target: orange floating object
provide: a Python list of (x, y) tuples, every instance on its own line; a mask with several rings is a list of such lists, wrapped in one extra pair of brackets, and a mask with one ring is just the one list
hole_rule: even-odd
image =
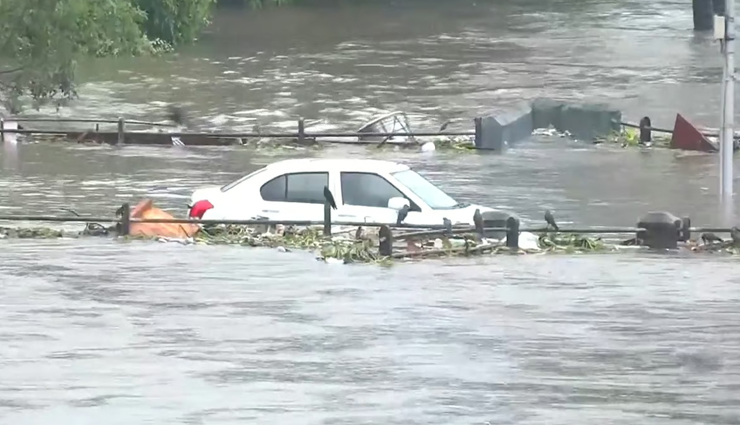
[(677, 149), (697, 151), (708, 152), (716, 152), (717, 148), (693, 125), (687, 121), (684, 117), (677, 113), (671, 140), (671, 148)]
[[(134, 236), (155, 237), (182, 238), (186, 238), (194, 236), (200, 229), (199, 225), (186, 223), (185, 224), (171, 223), (130, 223), (130, 235)], [(131, 219), (175, 219), (172, 215), (158, 208), (154, 207), (152, 199), (146, 199), (137, 204), (131, 211)]]

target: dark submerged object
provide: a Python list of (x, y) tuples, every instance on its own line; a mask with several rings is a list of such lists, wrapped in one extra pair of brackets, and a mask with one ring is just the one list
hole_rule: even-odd
[(702, 240), (704, 244), (720, 243), (724, 243), (723, 239), (710, 232), (706, 232), (708, 233), (703, 233), (701, 236), (701, 240)]
[(720, 9), (718, 3), (723, 0), (692, 0), (692, 6), (694, 30), (697, 31), (711, 31), (714, 27), (714, 20), (713, 16), (716, 9)]
[(740, 228), (734, 226), (731, 230), (731, 236), (733, 244), (733, 246), (738, 247), (740, 247)]
[(544, 217), (548, 227), (552, 227), (555, 231), (559, 231), (559, 228), (550, 210), (546, 210), (545, 212), (545, 216)]
[(680, 237), (680, 229), (682, 225), (682, 220), (668, 212), (649, 212), (638, 221), (637, 227), (643, 229), (637, 232), (636, 237), (652, 249), (677, 249), (677, 245)]
[(379, 230), (379, 254), (383, 256), (388, 256), (392, 255), (392, 251), (393, 239), (392, 234), (390, 228), (386, 225), (382, 225)]
[(332, 209), (336, 210), (337, 208), (333, 195), (326, 185), (323, 190), (323, 194), (325, 199), (330, 205)]
[[(508, 219), (514, 216), (506, 211), (487, 211), (482, 213), (483, 225), (484, 228), (496, 228), (503, 229), (507, 228)], [(502, 240), (506, 237), (507, 233), (506, 231), (487, 231), (485, 236), (495, 239)], [(514, 217), (518, 220), (520, 218)]]
[(179, 125), (183, 126), (187, 126), (188, 122), (187, 115), (183, 107), (175, 105), (168, 106), (167, 118), (173, 122)]

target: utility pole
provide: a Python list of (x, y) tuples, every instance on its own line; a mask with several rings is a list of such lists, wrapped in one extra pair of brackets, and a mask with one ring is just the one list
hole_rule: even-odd
[(734, 143), (734, 81), (735, 77), (734, 54), (735, 27), (734, 22), (734, 0), (725, 0), (725, 17), (716, 16), (715, 37), (721, 40), (722, 50), (724, 57), (722, 112), (722, 120), (720, 144), (720, 194), (724, 199), (733, 197), (733, 165)]

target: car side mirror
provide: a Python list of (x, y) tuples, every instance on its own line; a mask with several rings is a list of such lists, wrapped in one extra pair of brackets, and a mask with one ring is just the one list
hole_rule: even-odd
[(399, 211), (405, 207), (410, 207), (410, 203), (409, 200), (403, 197), (394, 197), (389, 199), (388, 204), (388, 208), (394, 210)]

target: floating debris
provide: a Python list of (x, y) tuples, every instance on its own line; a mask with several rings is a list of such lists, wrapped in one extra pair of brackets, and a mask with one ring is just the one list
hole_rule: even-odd
[(640, 130), (638, 129), (627, 127), (622, 127), (621, 131), (614, 131), (609, 136), (595, 139), (594, 143), (598, 144), (602, 143), (619, 144), (622, 148), (631, 147), (652, 147), (669, 148), (671, 140), (670, 136), (653, 134), (652, 142), (642, 143), (640, 141)]
[[(527, 249), (505, 247), (505, 240), (481, 238), (473, 232), (459, 233), (448, 236), (443, 232), (403, 232), (396, 228), (392, 255), (383, 256), (379, 252), (379, 237), (377, 228), (362, 228), (350, 227), (329, 237), (323, 236), (322, 227), (268, 226), (214, 225), (202, 227), (193, 237), (179, 238), (156, 236), (125, 236), (121, 240), (146, 240), (166, 243), (216, 245), (233, 245), (270, 248), (282, 253), (288, 253), (295, 249), (317, 253), (317, 259), (326, 262), (390, 264), (395, 260), (506, 254), (577, 254), (621, 251), (628, 242), (608, 242), (602, 239), (576, 234), (562, 233), (545, 230), (532, 235), (533, 241), (526, 243)], [(24, 228), (0, 227), (0, 239), (47, 239), (112, 236), (117, 234), (114, 226), (108, 228), (89, 222), (81, 232), (71, 232), (44, 227)], [(703, 243), (692, 240), (681, 246), (693, 252), (720, 253), (736, 255), (740, 254), (740, 246), (732, 241)]]
[(37, 227), (31, 228), (18, 228), (0, 227), (0, 239), (54, 239), (66, 237), (78, 237), (81, 233), (66, 234), (63, 230)]
[(542, 136), (559, 137), (563, 138), (572, 136), (570, 132), (566, 130), (566, 131), (562, 132), (558, 131), (554, 126), (551, 125), (546, 128), (537, 128), (533, 130), (531, 134), (534, 136)]
[(422, 148), (430, 142), (422, 143), (407, 142), (401, 143), (387, 143), (380, 145), (378, 144), (368, 145), (367, 149), (402, 150), (440, 151), (474, 152), (476, 149), (474, 142), (474, 138), (466, 136), (457, 136), (455, 137), (443, 137), (434, 139), (430, 141), (434, 145), (434, 149), (426, 149)]

